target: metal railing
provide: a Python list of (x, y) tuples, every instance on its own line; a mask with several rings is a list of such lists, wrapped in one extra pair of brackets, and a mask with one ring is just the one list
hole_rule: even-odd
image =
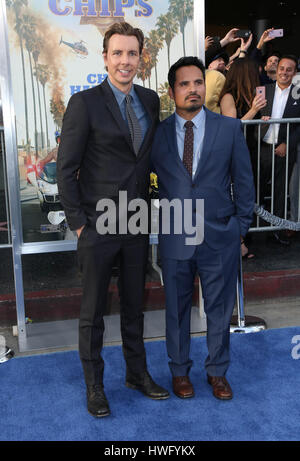
[[(248, 140), (247, 135), (247, 127), (252, 126), (256, 126), (257, 146), (257, 178), (255, 186), (256, 186), (256, 202), (258, 206), (266, 198), (261, 196), (260, 184), (261, 174), (261, 131), (262, 125), (272, 125), (272, 129), (273, 139), (274, 139), (275, 125), (286, 125), (286, 145), (285, 170), (284, 210), (284, 215), (277, 217), (286, 221), (288, 217), (289, 179), (289, 173), (294, 175), (294, 191), (296, 190), (297, 197), (293, 194), (292, 200), (297, 202), (297, 213), (294, 213), (293, 219), (297, 219), (299, 222), (300, 212), (300, 164), (299, 166), (300, 154), (297, 164), (297, 157), (294, 166), (295, 170), (294, 172), (289, 171), (289, 158), (291, 154), (290, 149), (290, 124), (300, 124), (300, 118), (286, 118), (284, 119), (254, 120), (247, 120), (243, 121), (245, 138)], [(276, 191), (274, 185), (275, 163), (275, 141), (273, 140), (272, 147), (272, 154), (271, 187), (270, 204), (270, 214), (273, 215), (274, 211), (274, 203), (276, 196)], [(285, 228), (285, 224), (277, 225), (272, 224), (268, 226), (266, 225), (262, 225), (258, 215), (256, 218), (256, 226), (251, 226), (249, 232), (259, 232), (281, 230), (279, 229)], [(298, 148), (298, 152), (300, 152), (300, 142)]]

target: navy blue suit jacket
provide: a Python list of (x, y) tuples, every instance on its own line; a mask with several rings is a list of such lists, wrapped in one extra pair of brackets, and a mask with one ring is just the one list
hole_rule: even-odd
[[(196, 199), (204, 199), (204, 240), (212, 249), (220, 249), (247, 233), (253, 217), (255, 194), (250, 156), (242, 130), (241, 121), (214, 113), (205, 108), (206, 114), (205, 132), (202, 153), (194, 179), (189, 175), (178, 153), (175, 123), (175, 114), (160, 123), (156, 131), (151, 154), (152, 167), (158, 176), (159, 196), (160, 200), (165, 198), (170, 201), (177, 198), (183, 203), (183, 199), (193, 199), (193, 224), (197, 223), (195, 209)], [(195, 246), (186, 244), (186, 238), (191, 236), (184, 231), (180, 234), (175, 234), (172, 222), (173, 215), (171, 207), (170, 219), (171, 223), (170, 235), (159, 233), (160, 252), (162, 257), (183, 260), (188, 259), (194, 254)]]

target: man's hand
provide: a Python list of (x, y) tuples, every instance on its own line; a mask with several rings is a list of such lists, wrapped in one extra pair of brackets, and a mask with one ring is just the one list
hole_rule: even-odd
[(220, 40), (221, 47), (224, 47), (230, 43), (240, 40), (241, 39), (236, 37), (236, 32), (240, 29), (236, 28), (233, 28), (228, 32), (222, 40)]
[(82, 227), (76, 230), (77, 236), (79, 238), (83, 229), (85, 226), (82, 226)]
[(208, 48), (212, 45), (214, 40), (213, 39), (212, 37), (208, 36), (205, 39), (205, 50), (206, 52)]
[(274, 28), (270, 28), (270, 29), (265, 30), (262, 35), (257, 45), (257, 49), (261, 49), (265, 43), (274, 39), (274, 37), (270, 37), (269, 34), (270, 31), (274, 30)]
[(283, 143), (278, 146), (277, 147), (275, 150), (275, 154), (279, 156), (280, 157), (285, 157), (286, 155), (286, 145), (287, 144)]
[(247, 52), (252, 42), (253, 38), (253, 34), (251, 33), (248, 39), (248, 40), (245, 41), (245, 39), (241, 38), (241, 43), (240, 52), (244, 52), (243, 51)]

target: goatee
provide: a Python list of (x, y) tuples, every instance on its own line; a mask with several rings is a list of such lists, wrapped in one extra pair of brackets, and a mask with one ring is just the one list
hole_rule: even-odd
[(199, 110), (200, 108), (201, 110), (201, 105), (200, 103), (196, 103), (190, 106), (186, 109), (188, 113), (189, 112), (195, 112)]

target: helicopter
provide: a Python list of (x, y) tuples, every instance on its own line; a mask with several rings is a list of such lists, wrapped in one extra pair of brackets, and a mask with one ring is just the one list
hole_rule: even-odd
[(61, 43), (62, 43), (72, 48), (72, 50), (78, 55), (82, 55), (79, 57), (84, 58), (88, 55), (88, 51), (84, 44), (82, 43), (86, 43), (81, 40), (80, 42), (71, 43), (64, 41), (63, 42), (62, 36), (59, 44), (61, 45)]

